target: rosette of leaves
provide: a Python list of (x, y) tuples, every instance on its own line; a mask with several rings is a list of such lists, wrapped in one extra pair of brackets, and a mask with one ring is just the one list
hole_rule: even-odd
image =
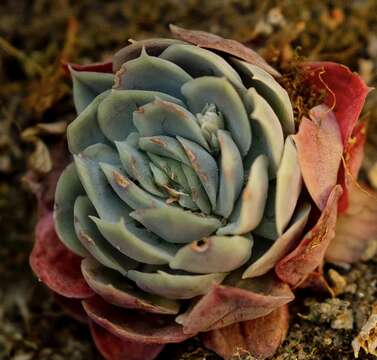
[[(335, 226), (337, 204), (342, 192), (337, 182), (344, 146), (343, 129), (328, 101), (312, 109), (308, 118), (302, 119), (298, 134), (289, 96), (278, 80), (281, 75), (255, 53), (237, 42), (201, 32), (189, 31), (173, 27), (177, 39), (152, 39), (134, 42), (116, 53), (111, 62), (83, 67), (71, 65), (74, 100), (78, 116), (67, 128), (67, 138), (72, 161), (61, 174), (57, 183), (52, 226), (51, 213), (40, 222), (31, 264), (37, 275), (62, 297), (85, 299), (82, 306), (91, 322), (92, 333), (101, 352), (108, 359), (154, 359), (164, 344), (178, 342), (204, 332), (205, 343), (226, 359), (240, 343), (239, 339), (225, 345), (220, 339), (228, 332), (237, 335), (247, 350), (260, 358), (271, 355), (284, 337), (287, 325), (286, 304), (294, 298), (291, 289), (304, 281), (321, 263)], [(273, 341), (262, 342), (256, 329), (264, 329), (272, 320), (276, 323)], [(305, 228), (314, 224), (310, 232), (301, 240)], [(312, 64), (311, 74), (318, 74), (321, 69)], [(358, 83), (360, 93), (366, 93), (364, 84)]]

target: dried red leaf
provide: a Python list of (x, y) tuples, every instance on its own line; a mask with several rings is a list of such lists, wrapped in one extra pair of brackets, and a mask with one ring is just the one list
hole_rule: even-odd
[(324, 103), (333, 110), (339, 125), (345, 147), (351, 135), (359, 116), (369, 90), (365, 83), (359, 75), (351, 72), (349, 68), (343, 65), (331, 62), (304, 62), (302, 65), (310, 83), (319, 90), (324, 90), (326, 94)]
[(224, 328), (213, 330), (203, 335), (203, 339), (205, 346), (212, 350), (225, 359), (231, 359), (235, 354), (242, 355), (250, 354), (257, 359), (264, 359), (273, 355), (284, 340), (288, 330), (289, 322), (289, 318), (288, 305), (283, 305), (266, 316), (261, 317), (253, 320), (233, 324)]
[(80, 299), (87, 298), (93, 295), (92, 289), (88, 286), (83, 277), (80, 268), (81, 258), (76, 255), (66, 248), (59, 239), (55, 231), (52, 215), (51, 211), (42, 217), (38, 222), (36, 227), (34, 247), (30, 256), (30, 265), (32, 269), (37, 276), (39, 280), (46, 284), (53, 291), (63, 296), (70, 298), (78, 298)]
[(345, 148), (343, 158), (343, 162), (338, 175), (338, 181), (342, 186), (344, 190), (343, 194), (339, 202), (338, 212), (343, 213), (348, 208), (349, 204), (349, 191), (352, 189), (349, 189), (349, 181), (346, 180), (349, 176), (352, 178), (351, 181), (357, 179), (358, 174), (361, 167), (364, 154), (364, 147), (366, 139), (366, 123), (357, 124), (353, 131), (352, 136), (348, 141)]
[(281, 75), (278, 71), (271, 66), (257, 53), (250, 48), (237, 41), (229, 39), (225, 39), (217, 35), (203, 31), (192, 30), (188, 30), (174, 25), (170, 25), (170, 29), (174, 36), (180, 39), (204, 48), (220, 51), (236, 57), (258, 66), (272, 75), (279, 78)]
[(303, 282), (308, 276), (312, 272), (322, 263), (326, 251), (330, 242), (335, 237), (335, 229), (337, 217), (337, 204), (342, 192), (341, 186), (338, 185), (333, 188), (326, 205), (317, 223), (305, 236), (294, 250), (279, 262), (275, 268), (276, 273), (281, 280), (293, 286), (297, 286)]
[(83, 306), (88, 316), (95, 322), (116, 336), (128, 341), (149, 344), (156, 344), (175, 343), (182, 342), (195, 334), (185, 334), (181, 325), (175, 323), (174, 316), (151, 314), (129, 310), (111, 305), (97, 296), (93, 297), (83, 301)]
[(319, 105), (310, 110), (310, 114), (311, 120), (305, 117), (301, 121), (298, 133), (294, 137), (298, 152), (298, 156), (303, 178), (306, 186), (312, 198), (320, 210), (323, 210), (326, 204), (331, 191), (337, 182), (337, 176), (342, 157), (343, 147), (338, 124), (334, 115), (328, 107), (324, 105)]
[(255, 319), (268, 314), (283, 305), (293, 300), (294, 296), (288, 285), (281, 282), (269, 273), (259, 278), (240, 280), (236, 285), (244, 288), (214, 284), (209, 292), (205, 295), (190, 309), (185, 313), (177, 317), (177, 321), (183, 325), (185, 333), (193, 333), (215, 329), (224, 327), (237, 322)]
[(97, 348), (102, 355), (107, 360), (152, 360), (156, 358), (165, 345), (154, 345), (135, 342), (118, 338), (100, 326), (91, 321), (90, 324), (91, 333)]
[(350, 189), (350, 202), (347, 211), (339, 216), (336, 225), (336, 236), (331, 242), (326, 253), (326, 260), (333, 262), (338, 262), (353, 263), (367, 256), (371, 245), (376, 247), (377, 237), (377, 193), (368, 188), (364, 188), (357, 184), (349, 174), (346, 178)]

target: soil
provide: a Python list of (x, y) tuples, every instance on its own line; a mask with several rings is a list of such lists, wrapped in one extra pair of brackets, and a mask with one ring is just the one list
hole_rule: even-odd
[[(330, 60), (340, 62), (359, 72), (370, 86), (377, 85), (377, 0), (334, 1), (306, 0), (255, 1), (251, 0), (133, 0), (121, 1), (79, 0), (2, 0), (0, 4), (0, 231), (1, 235), (0, 260), (0, 359), (27, 360), (59, 359), (88, 360), (101, 358), (93, 347), (87, 327), (66, 316), (44, 286), (33, 276), (27, 261), (33, 242), (33, 229), (36, 217), (36, 201), (30, 190), (30, 178), (44, 178), (51, 168), (50, 148), (62, 139), (65, 127), (74, 117), (70, 81), (60, 64), (69, 61), (81, 63), (105, 60), (115, 50), (125, 45), (129, 38), (137, 39), (168, 35), (168, 24), (173, 23), (185, 27), (206, 30), (247, 43), (282, 70), (298, 59)], [(346, 269), (327, 264), (326, 274), (334, 279), (339, 293), (335, 298), (325, 294), (301, 292), (291, 308), (292, 318), (289, 334), (274, 359), (353, 359), (351, 342), (367, 319), (376, 300), (377, 256)], [(371, 167), (377, 162), (377, 91), (370, 94), (362, 116), (369, 120), (368, 139), (362, 176), (373, 183), (376, 179)], [(219, 359), (216, 355), (202, 348), (196, 338), (182, 344), (168, 346), (158, 359), (180, 360)], [(359, 359), (372, 359), (371, 355), (360, 352)]]

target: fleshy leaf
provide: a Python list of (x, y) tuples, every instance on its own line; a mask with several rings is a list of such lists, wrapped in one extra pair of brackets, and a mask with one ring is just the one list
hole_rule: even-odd
[(90, 321), (90, 330), (96, 346), (99, 351), (105, 360), (154, 360), (163, 349), (164, 345), (156, 344), (144, 344), (146, 343), (122, 339), (114, 335), (92, 321)]
[(335, 238), (332, 240), (326, 253), (326, 260), (339, 263), (353, 263), (367, 257), (369, 249), (376, 248), (377, 238), (377, 193), (369, 188), (355, 183), (355, 180), (348, 175), (346, 178), (350, 189), (349, 196), (349, 205), (347, 211), (338, 217), (335, 232)]
[(130, 90), (112, 90), (106, 98), (98, 105), (98, 123), (101, 130), (108, 139), (112, 141), (120, 141), (125, 139), (131, 132), (136, 131), (136, 129), (133, 123), (133, 114), (142, 106), (152, 101), (157, 97), (163, 100), (176, 104), (183, 105), (181, 100), (160, 92), (154, 91)]
[(224, 227), (220, 228), (217, 232), (218, 235), (234, 234), (245, 234), (256, 228), (262, 219), (268, 194), (268, 158), (264, 155), (260, 155), (254, 162), (251, 167), (248, 181), (237, 203), (234, 211), (230, 218), (230, 222)]
[(186, 166), (182, 163), (182, 169), (184, 173), (190, 188), (190, 192), (192, 199), (198, 207), (203, 213), (207, 215), (211, 213), (211, 206), (207, 195), (203, 187), (199, 178), (194, 170), (190, 167)]
[(246, 263), (250, 257), (253, 244), (253, 240), (246, 237), (238, 236), (211, 236), (194, 242), (183, 247), (177, 252), (169, 264), (170, 268), (175, 269), (179, 269), (195, 273), (204, 273), (227, 272), (237, 269)]
[(116, 74), (116, 76), (114, 88), (118, 90), (120, 89), (131, 90), (141, 90), (158, 91), (183, 100), (183, 97), (181, 91), (181, 86), (192, 79), (192, 77), (177, 65), (169, 61), (149, 55), (144, 51), (142, 51), (141, 55), (137, 58), (124, 63)]
[(256, 158), (262, 154), (267, 155), (269, 160), (269, 177), (274, 179), (282, 156), (284, 145), (284, 138), (282, 128), (278, 118), (266, 100), (257, 93), (255, 89), (249, 88), (245, 97), (247, 100), (252, 102), (251, 125), (253, 132), (253, 143), (244, 161), (246, 168), (249, 168)]
[(74, 210), (75, 228), (77, 236), (83, 245), (94, 258), (102, 264), (110, 268), (118, 271), (124, 275), (128, 270), (136, 267), (138, 263), (120, 253), (117, 249), (109, 244), (108, 241), (103, 238), (93, 222), (89, 217), (97, 214), (92, 204), (91, 204), (87, 196), (79, 196), (76, 200), (74, 206)]
[(181, 106), (173, 103), (169, 101), (165, 101), (157, 98), (156, 100), (145, 105), (140, 108), (134, 114), (134, 124), (141, 136), (146, 137), (161, 135), (180, 136), (195, 142), (209, 150), (209, 147), (193, 114)]
[(123, 167), (131, 178), (135, 180), (147, 191), (152, 194), (157, 196), (164, 197), (164, 195), (157, 187), (155, 183), (153, 178), (149, 159), (146, 154), (138, 149), (138, 147), (131, 143), (131, 142), (127, 140), (120, 142), (116, 142), (116, 145)]
[(213, 330), (202, 335), (205, 346), (213, 351), (226, 360), (233, 359), (235, 354), (252, 356), (261, 360), (273, 356), (278, 348), (284, 340), (288, 330), (289, 322), (289, 314), (287, 305), (283, 305), (267, 315), (253, 320), (236, 323), (220, 329)]
[(107, 144), (109, 143), (107, 139), (103, 134), (97, 122), (97, 112), (99, 104), (107, 97), (110, 92), (108, 91), (97, 96), (73, 122), (68, 125), (67, 130), (67, 137), (69, 150), (73, 155), (82, 152), (83, 150), (91, 145), (99, 143)]
[(94, 72), (84, 71), (76, 71), (74, 68), (70, 67), (70, 70), (73, 82), (73, 95), (75, 107), (78, 114), (80, 114), (93, 100), (96, 97), (107, 90), (111, 89), (114, 81), (114, 75), (109, 73)]
[(293, 286), (297, 286), (305, 280), (307, 276), (319, 266), (322, 262), (326, 251), (330, 242), (335, 236), (335, 229), (337, 217), (337, 204), (342, 192), (341, 186), (336, 185), (332, 190), (325, 206), (316, 224), (303, 238), (297, 247), (289, 254), (279, 261), (275, 268), (277, 274), (281, 280)]
[(263, 252), (263, 254), (244, 271), (243, 278), (249, 278), (262, 275), (274, 268), (278, 261), (284, 257), (292, 248), (294, 244), (300, 237), (308, 220), (309, 214), (311, 209), (310, 205), (306, 203), (299, 209), (292, 219), (292, 223), (284, 233), (277, 238), (277, 239), (268, 250)]
[(270, 180), (268, 191), (267, 200), (265, 208), (262, 219), (258, 226), (253, 230), (253, 234), (255, 234), (274, 241), (278, 238), (276, 223), (275, 209), (276, 187), (276, 182)]
[(57, 183), (53, 215), (55, 228), (57, 234), (62, 242), (72, 251), (76, 254), (83, 257), (88, 253), (77, 237), (74, 228), (74, 218), (73, 213), (75, 200), (77, 196), (84, 194), (84, 190), (78, 177), (74, 163), (71, 163), (63, 170)]
[(171, 45), (176, 44), (183, 44), (184, 42), (175, 39), (161, 38), (152, 38), (136, 41), (132, 40), (130, 44), (119, 50), (113, 57), (113, 71), (117, 72), (125, 62), (139, 57), (141, 53), (144, 47), (150, 56), (159, 56), (165, 49)]
[(174, 25), (170, 25), (170, 29), (173, 35), (180, 39), (201, 47), (220, 51), (229, 54), (258, 66), (272, 75), (276, 77), (280, 76), (280, 73), (272, 67), (257, 53), (248, 47), (234, 40), (229, 39), (225, 39), (217, 35), (202, 31), (188, 30)]
[(186, 243), (208, 236), (218, 229), (221, 225), (220, 221), (214, 217), (205, 216), (201, 216), (174, 206), (164, 206), (166, 207), (139, 209), (134, 211), (129, 215), (142, 224), (148, 229), (159, 236), (166, 241), (174, 243)]
[(318, 90), (322, 90), (326, 92), (325, 104), (334, 111), (337, 122), (338, 122), (344, 146), (346, 146), (358, 119), (366, 97), (370, 89), (358, 74), (354, 73), (347, 67), (341, 64), (330, 62), (303, 62), (302, 66), (309, 83), (315, 86)]
[(82, 153), (74, 157), (77, 172), (88, 197), (99, 215), (103, 219), (115, 222), (119, 221), (120, 218), (128, 219), (128, 215), (131, 209), (123, 202), (119, 198), (113, 191), (107, 181), (100, 167), (100, 162), (103, 161), (109, 164), (118, 164), (119, 159), (115, 150), (103, 144), (96, 144), (89, 147)]
[(130, 310), (126, 311), (122, 308), (111, 305), (103, 300), (99, 296), (95, 296), (90, 299), (83, 301), (84, 308), (90, 318), (99, 325), (121, 339), (139, 342), (146, 344), (154, 344), (177, 343), (181, 342), (194, 335), (183, 333), (182, 328), (179, 324), (174, 323), (173, 316), (138, 312)]
[(193, 77), (210, 76), (225, 77), (234, 84), (242, 84), (241, 78), (238, 74), (221, 56), (200, 47), (186, 44), (174, 44), (165, 49), (160, 56), (162, 58), (170, 61), (181, 67)]
[(105, 175), (108, 182), (117, 195), (131, 208), (134, 209), (165, 206), (164, 202), (141, 188), (126, 176), (124, 172), (119, 167), (105, 163), (100, 163), (100, 167)]
[(190, 81), (182, 86), (182, 93), (187, 100), (189, 108), (195, 114), (200, 113), (207, 105), (212, 104), (216, 105), (216, 109), (221, 112), (224, 117), (226, 125), (239, 149), (242, 156), (246, 154), (250, 148), (252, 139), (250, 123), (247, 115), (246, 110), (240, 97), (229, 81), (224, 78), (220, 78), (205, 76)]
[(100, 218), (90, 217), (96, 224), (102, 235), (116, 248), (122, 253), (131, 258), (142, 263), (160, 265), (169, 263), (178, 249), (175, 245), (167, 243), (157, 237), (157, 236), (143, 228), (138, 227), (133, 223), (125, 224), (122, 218), (118, 223), (113, 223), (99, 219)]
[(229, 133), (223, 130), (218, 130), (218, 141), (220, 146), (221, 156), (220, 181), (218, 200), (215, 213), (227, 218), (231, 214), (236, 200), (241, 192), (244, 179), (244, 175), (242, 159), (239, 151), (236, 145), (232, 139)]
[(320, 210), (324, 209), (331, 191), (337, 183), (337, 178), (343, 150), (342, 140), (337, 121), (333, 112), (326, 105), (319, 105), (310, 110), (311, 121), (305, 116), (301, 121), (298, 133), (293, 137), (297, 147), (298, 157), (304, 182), (312, 198)]
[(133, 285), (131, 281), (117, 273), (99, 264), (91, 259), (87, 258), (82, 261), (81, 266), (82, 272), (85, 279), (91, 288), (106, 301), (114, 305), (131, 309), (137, 309), (151, 313), (164, 314), (177, 314), (179, 310), (179, 302), (161, 297), (141, 291)]
[(139, 145), (142, 150), (171, 159), (181, 162), (187, 165), (190, 165), (190, 162), (187, 157), (179, 142), (175, 138), (167, 136), (154, 136), (150, 137), (141, 137), (139, 140)]
[(214, 284), (208, 293), (205, 295), (185, 313), (180, 315), (176, 319), (177, 322), (183, 325), (185, 333), (195, 333), (201, 331), (207, 331), (227, 326), (242, 321), (252, 320), (260, 317), (265, 316), (281, 306), (293, 300), (294, 296), (287, 284), (279, 281), (270, 274), (258, 278), (242, 280), (236, 280), (227, 285), (222, 285)]
[(86, 283), (81, 273), (80, 266), (81, 258), (76, 255), (65, 247), (58, 237), (54, 229), (52, 211), (40, 218), (37, 224), (35, 232), (35, 240), (34, 247), (30, 256), (30, 266), (40, 281), (46, 284), (50, 289), (63, 296), (71, 298), (87, 298), (93, 295), (93, 292)]
[(147, 292), (161, 296), (170, 299), (189, 299), (197, 296), (206, 294), (214, 283), (221, 283), (227, 274), (225, 273), (214, 273), (203, 275), (182, 275), (170, 274), (160, 270), (155, 273), (146, 273), (134, 270), (127, 273), (127, 277), (134, 281), (138, 287)]
[(185, 139), (181, 137), (177, 137), (177, 139), (182, 146), (191, 164), (190, 164), (200, 180), (204, 189), (206, 192), (210, 201), (212, 208), (215, 209), (216, 207), (216, 201), (218, 185), (219, 180), (218, 177), (218, 169), (217, 164), (214, 158), (204, 149), (199, 145), (189, 140)]
[(276, 184), (275, 213), (277, 230), (279, 235), (281, 235), (285, 229), (291, 218), (295, 208), (302, 189), (302, 180), (300, 167), (296, 148), (291, 136), (287, 136), (285, 143), (284, 150), (280, 165), (277, 174)]
[(255, 88), (260, 95), (267, 101), (274, 111), (281, 123), (285, 136), (295, 133), (295, 125), (292, 105), (288, 93), (271, 75), (260, 67), (248, 63), (234, 58), (233, 61), (243, 76), (244, 85), (248, 88)]

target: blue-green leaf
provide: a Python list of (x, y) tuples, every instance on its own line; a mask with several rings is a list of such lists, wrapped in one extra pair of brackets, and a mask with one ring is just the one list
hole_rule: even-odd
[(69, 68), (73, 82), (73, 95), (75, 107), (78, 114), (80, 114), (94, 99), (96, 97), (107, 90), (111, 89), (114, 82), (114, 74), (94, 72), (80, 71), (74, 70), (71, 66)]
[(125, 256), (122, 254), (104, 239), (89, 216), (96, 215), (96, 212), (88, 197), (84, 196), (79, 196), (76, 200), (74, 206), (75, 230), (78, 237), (82, 244), (93, 257), (99, 262), (105, 266), (119, 272), (124, 275), (126, 274), (128, 270), (136, 268), (138, 263)]
[(172, 62), (156, 57), (148, 55), (144, 49), (139, 57), (123, 64), (116, 75), (115, 88), (117, 89), (158, 91), (183, 100), (183, 97), (181, 91), (181, 86), (192, 78), (188, 73)]
[(92, 216), (91, 218), (97, 226), (102, 235), (117, 249), (123, 254), (137, 261), (147, 264), (151, 264), (160, 265), (169, 263), (178, 249), (177, 245), (170, 244), (165, 242), (152, 233), (142, 228), (137, 227), (134, 223), (125, 224), (122, 219), (116, 223), (111, 223)]
[(155, 91), (131, 90), (112, 90), (108, 96), (101, 103), (98, 108), (98, 123), (104, 135), (111, 141), (120, 141), (126, 139), (130, 133), (136, 131), (133, 121), (134, 112), (144, 105), (152, 101), (157, 97), (163, 100), (183, 106), (182, 101), (178, 99), (163, 93)]
[(205, 76), (190, 81), (182, 86), (182, 92), (188, 102), (189, 108), (193, 113), (199, 113), (209, 104), (214, 104), (224, 117), (227, 128), (231, 133), (233, 139), (237, 145), (242, 156), (246, 155), (251, 145), (252, 140), (250, 123), (243, 103), (240, 97), (229, 81), (224, 78), (209, 77)]
[(221, 225), (220, 221), (213, 217), (197, 215), (197, 214), (182, 209), (177, 207), (167, 205), (165, 207), (145, 209), (139, 209), (131, 213), (130, 216), (142, 224), (148, 229), (168, 242), (177, 243), (185, 243), (200, 239), (209, 235), (216, 231)]
[(145, 291), (162, 296), (169, 299), (189, 299), (207, 293), (212, 285), (215, 283), (221, 283), (227, 273), (216, 273), (205, 275), (175, 275), (160, 271), (156, 273), (144, 273), (136, 270), (132, 270), (127, 273), (128, 278), (136, 282), (137, 286)]
[(175, 254), (174, 258), (170, 261), (169, 266), (173, 269), (179, 269), (195, 273), (204, 273), (227, 272), (237, 269), (246, 263), (250, 257), (253, 244), (253, 240), (240, 236), (211, 236), (194, 242), (183, 247)]
[(77, 197), (85, 193), (76, 171), (75, 164), (71, 163), (63, 170), (57, 183), (55, 195), (54, 211), (53, 213), (55, 229), (57, 234), (62, 242), (72, 251), (76, 254), (83, 257), (87, 255), (87, 252), (77, 237), (74, 228), (74, 202)]
[(67, 127), (67, 136), (69, 151), (74, 154), (80, 153), (89, 146), (99, 143), (107, 144), (108, 142), (107, 138), (105, 137), (100, 128), (97, 121), (97, 112), (99, 104), (109, 95), (109, 91), (102, 93), (95, 98), (84, 111), (80, 113), (78, 117)]

